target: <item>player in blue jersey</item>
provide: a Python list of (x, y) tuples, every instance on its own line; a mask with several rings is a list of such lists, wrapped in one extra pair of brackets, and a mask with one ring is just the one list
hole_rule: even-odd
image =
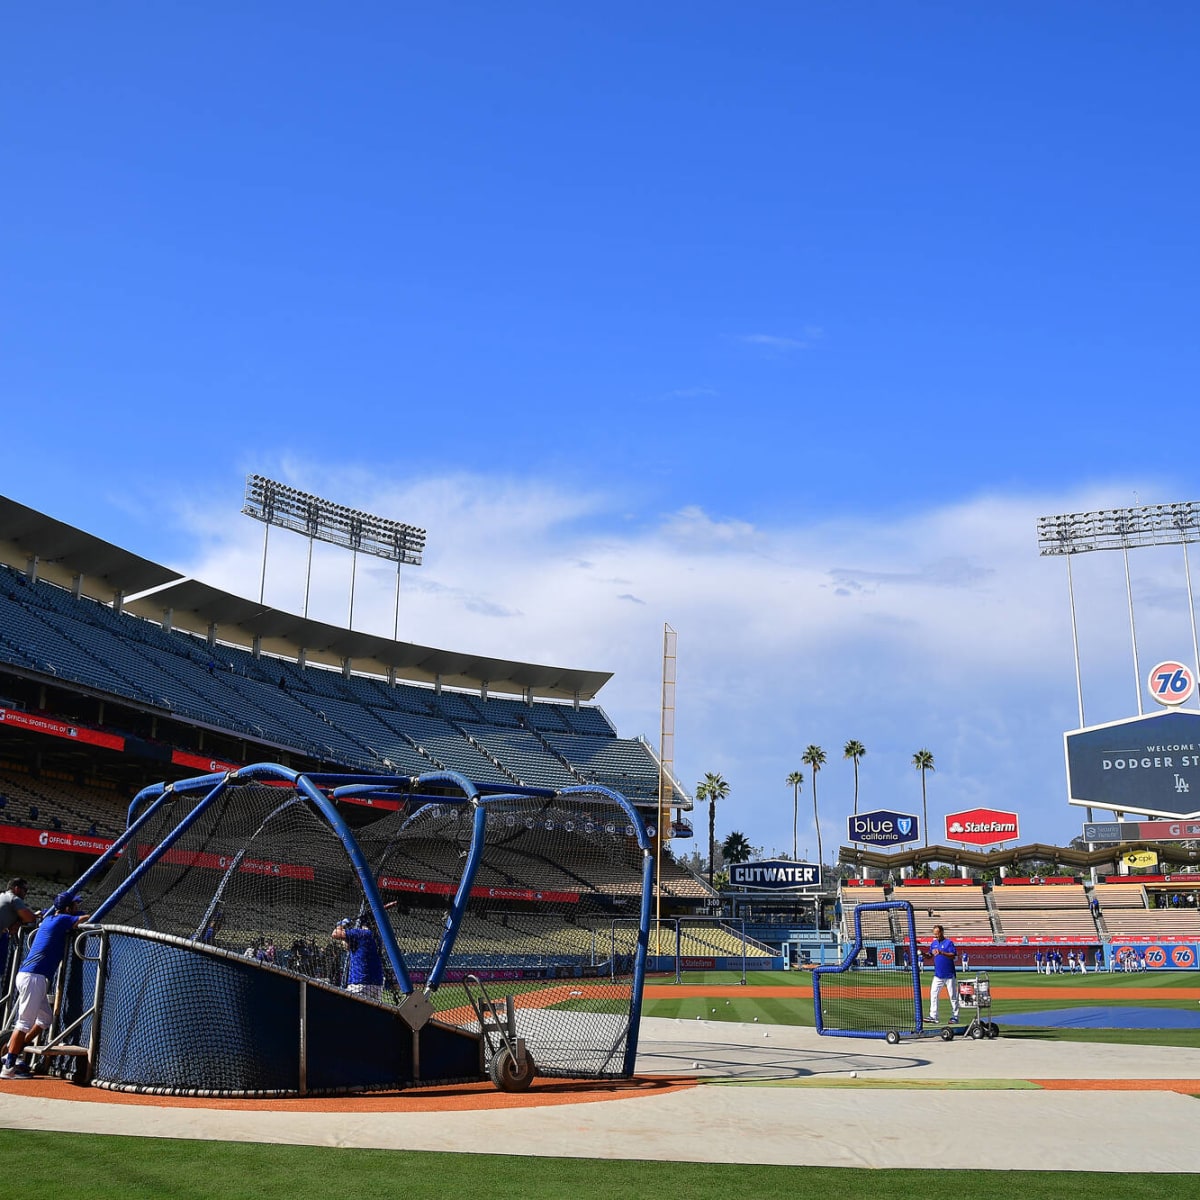
[(930, 945), (934, 975), (930, 987), (930, 1022), (934, 1023), (938, 1022), (938, 1002), (941, 991), (945, 990), (950, 999), (952, 1023), (959, 1021), (959, 1000), (956, 975), (955, 958), (957, 951), (953, 941), (945, 937), (944, 928), (940, 925), (935, 925), (933, 931), (934, 937)]
[(345, 980), (347, 991), (374, 1000), (381, 1000), (384, 977), (384, 973), (375, 933), (367, 917), (360, 916), (357, 923), (348, 918), (339, 923), (332, 932), (332, 938), (345, 944), (347, 951), (347, 960)]
[(55, 898), (53, 915), (44, 918), (20, 967), (15, 979), (16, 1013), (14, 1028), (0, 1072), (0, 1079), (29, 1079), (32, 1073), (23, 1056), (24, 1047), (41, 1031), (48, 1029), (53, 1019), (53, 1012), (48, 995), (51, 981), (56, 974), (65, 954), (70, 938), (76, 927), (88, 917), (79, 913), (79, 896), (66, 891)]

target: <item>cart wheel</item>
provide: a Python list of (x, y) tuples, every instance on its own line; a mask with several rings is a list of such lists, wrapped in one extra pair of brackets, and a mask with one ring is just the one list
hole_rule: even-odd
[(942, 1028), (941, 1035), (940, 1035), (943, 1041), (949, 1042), (953, 1040), (955, 1035), (953, 1029), (949, 1027)]
[(900, 1034), (896, 1031), (892, 1030), (887, 1032), (886, 1039), (887, 1044), (892, 1045), (898, 1045), (900, 1041)]
[(1000, 1034), (999, 1026), (995, 1023), (991, 1022), (988, 1027), (988, 1037), (991, 1039), (999, 1038)]
[(983, 1025), (977, 1025), (970, 1030), (970, 1037), (974, 1040), (982, 1040), (988, 1035)]
[(489, 1065), (489, 1075), (494, 1085), (500, 1090), (506, 1092), (523, 1092), (529, 1089), (536, 1073), (536, 1068), (532, 1056), (526, 1053), (525, 1058), (524, 1069), (519, 1069), (514, 1057), (507, 1047), (503, 1047), (492, 1059)]

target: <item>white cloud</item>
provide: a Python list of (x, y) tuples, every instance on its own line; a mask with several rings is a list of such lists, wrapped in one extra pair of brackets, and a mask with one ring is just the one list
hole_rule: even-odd
[[(840, 843), (851, 803), (853, 773), (840, 748), (851, 737), (868, 746), (861, 768), (860, 806), (920, 810), (920, 778), (909, 762), (916, 748), (931, 748), (938, 766), (928, 782), (934, 837), (943, 813), (982, 803), (1019, 811), (1025, 838), (1063, 841), (1078, 832), (1084, 811), (1066, 806), (1061, 736), (1077, 719), (1066, 575), (1060, 560), (1039, 558), (1034, 530), (1038, 514), (1100, 507), (1103, 496), (985, 496), (888, 520), (781, 523), (769, 528), (688, 506), (640, 529), (623, 518), (622, 498), (518, 480), (459, 476), (422, 480), (401, 486), (326, 470), (323, 490), (347, 503), (421, 525), (430, 532), (425, 565), (401, 572), (400, 638), (479, 654), (615, 672), (598, 699), (624, 735), (658, 739), (663, 622), (679, 631), (675, 770), (687, 785), (714, 769), (730, 780), (731, 796), (718, 810), (718, 833), (740, 828), (756, 844), (791, 846), (791, 789), (783, 782), (810, 741), (823, 745), (830, 756), (818, 782), (825, 845)], [(1080, 556), (1074, 574), (1089, 723), (1129, 714), (1135, 702), (1121, 556)], [(1134, 562), (1142, 665), (1190, 650), (1185, 611), (1176, 604), (1182, 573), (1168, 555)], [(199, 543), (190, 573), (245, 595), (258, 595), (262, 527), (189, 513)], [(344, 624), (350, 581), (350, 555), (316, 547), (309, 615)], [(308, 543), (276, 531), (270, 543), (267, 601), (300, 611)], [(360, 557), (354, 628), (392, 634), (394, 574)], [(803, 841), (815, 851), (808, 784)], [(706, 812), (696, 811), (697, 831), (706, 832)]]
[(824, 338), (824, 331), (818, 326), (806, 326), (799, 335), (781, 335), (760, 332), (742, 335), (740, 339), (743, 343), (778, 353), (787, 353), (810, 349)]

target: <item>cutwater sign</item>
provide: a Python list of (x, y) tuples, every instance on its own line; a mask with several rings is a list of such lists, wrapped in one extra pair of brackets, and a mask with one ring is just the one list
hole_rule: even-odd
[(820, 865), (784, 860), (766, 860), (761, 862), (734, 864), (730, 865), (730, 885), (765, 890), (779, 890), (818, 887), (822, 884)]
[(887, 810), (878, 810), (848, 817), (848, 841), (876, 845), (892, 845), (919, 840), (919, 819), (914, 815), (897, 813)]

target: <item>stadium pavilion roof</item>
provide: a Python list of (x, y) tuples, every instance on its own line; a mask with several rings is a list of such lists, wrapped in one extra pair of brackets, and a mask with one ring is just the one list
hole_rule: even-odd
[(338, 667), (351, 663), (356, 671), (479, 691), (574, 701), (591, 701), (612, 675), (608, 672), (579, 670), (505, 660), (417, 645), (308, 619), (221, 590), (139, 556), (0, 495), (0, 561), (23, 571), (35, 565), (38, 577), (99, 601), (180, 629), (289, 658)]

